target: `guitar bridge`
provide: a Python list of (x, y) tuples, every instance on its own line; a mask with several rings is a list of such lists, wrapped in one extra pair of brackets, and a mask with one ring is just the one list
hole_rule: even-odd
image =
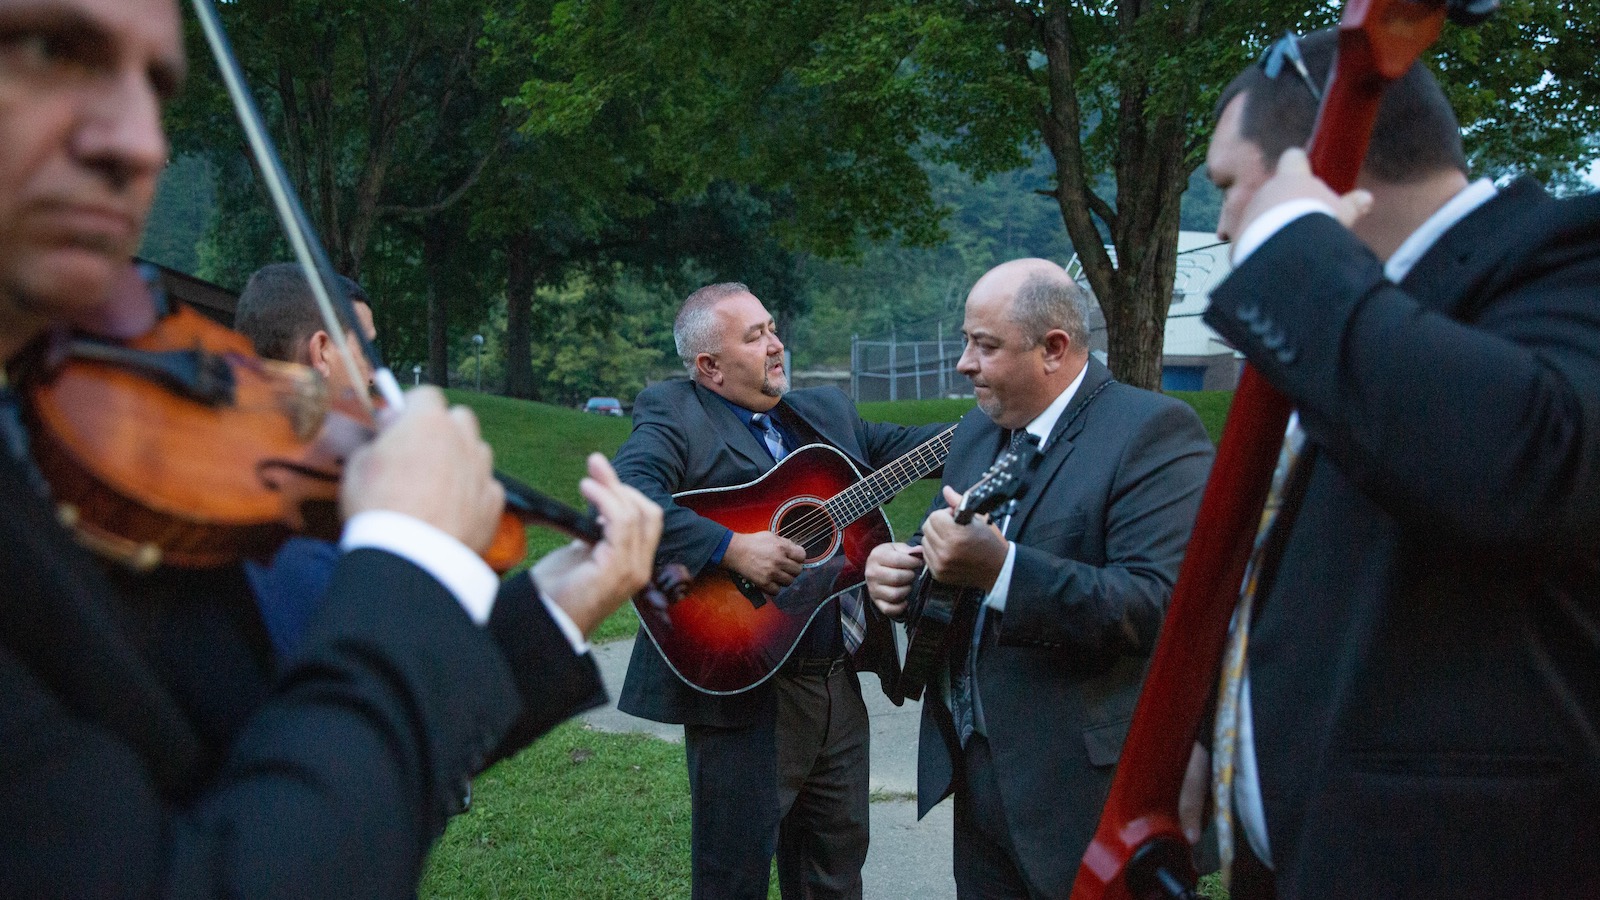
[(749, 600), (754, 608), (760, 608), (768, 602), (766, 595), (749, 580), (740, 574), (729, 569), (729, 576), (741, 594)]

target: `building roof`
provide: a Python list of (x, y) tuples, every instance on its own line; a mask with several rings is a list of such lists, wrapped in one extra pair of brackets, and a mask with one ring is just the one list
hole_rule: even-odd
[[(1229, 262), (1230, 244), (1219, 241), (1213, 232), (1181, 231), (1179, 235), (1177, 265), (1172, 302), (1167, 318), (1163, 352), (1165, 356), (1212, 356), (1235, 353), (1213, 330), (1203, 324), (1200, 317), (1208, 305), (1210, 292), (1232, 271)], [(1093, 295), (1076, 254), (1067, 266), (1068, 273)], [(1103, 327), (1104, 319), (1096, 301), (1092, 318)], [(1106, 249), (1115, 260), (1115, 248), (1108, 245)]]
[(136, 258), (134, 262), (150, 264), (160, 272), (162, 287), (170, 297), (187, 304), (224, 326), (232, 327), (237, 301), (237, 294), (221, 286), (150, 261)]

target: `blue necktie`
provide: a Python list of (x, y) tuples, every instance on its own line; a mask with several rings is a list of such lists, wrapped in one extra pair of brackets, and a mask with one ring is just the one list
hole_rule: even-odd
[(761, 435), (769, 452), (775, 460), (782, 460), (787, 452), (784, 446), (783, 440), (769, 414), (755, 413), (752, 417), (752, 423)]

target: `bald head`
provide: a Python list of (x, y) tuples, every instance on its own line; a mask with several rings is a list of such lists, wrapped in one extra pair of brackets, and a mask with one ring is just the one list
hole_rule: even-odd
[(1058, 329), (1067, 333), (1074, 351), (1087, 355), (1089, 344), (1087, 296), (1062, 268), (1049, 260), (1037, 258), (1024, 258), (1000, 264), (983, 275), (969, 292), (969, 303), (975, 300), (983, 302), (1010, 297), (1009, 319), (1017, 323), (1025, 339), (1036, 345), (1051, 330)]
[(968, 294), (963, 329), (966, 344), (956, 369), (972, 380), (979, 407), (1003, 428), (1021, 428), (1038, 415), (1084, 370), (1088, 357), (1087, 300), (1083, 292), (1058, 265), (1043, 259), (1021, 259), (999, 265), (981, 277)]

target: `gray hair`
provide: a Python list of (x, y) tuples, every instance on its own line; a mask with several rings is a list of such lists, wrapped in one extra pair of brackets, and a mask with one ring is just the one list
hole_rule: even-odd
[(691, 294), (684, 302), (675, 319), (673, 333), (676, 351), (691, 376), (696, 372), (696, 359), (700, 353), (713, 353), (721, 350), (721, 339), (714, 313), (715, 304), (731, 296), (752, 293), (745, 284), (737, 282), (722, 282), (702, 287)]
[(1015, 292), (1011, 313), (1013, 321), (1020, 325), (1024, 338), (1035, 347), (1049, 330), (1060, 328), (1066, 332), (1074, 348), (1086, 351), (1089, 345), (1088, 310), (1088, 298), (1082, 288), (1064, 274), (1048, 274), (1037, 272), (1028, 276)]

